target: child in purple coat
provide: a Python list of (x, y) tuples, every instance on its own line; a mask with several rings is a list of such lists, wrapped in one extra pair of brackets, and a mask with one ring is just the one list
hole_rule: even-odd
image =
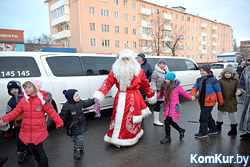
[(165, 120), (164, 121), (165, 127), (166, 137), (161, 140), (160, 143), (163, 144), (170, 142), (171, 142), (170, 131), (170, 125), (176, 129), (180, 134), (180, 138), (181, 140), (184, 136), (185, 129), (182, 128), (174, 121), (179, 119), (180, 117), (180, 112), (181, 108), (179, 100), (179, 94), (181, 94), (181, 95), (189, 100), (194, 100), (195, 98), (187, 93), (181, 86), (179, 80), (175, 79), (176, 77), (175, 73), (171, 72), (168, 72), (165, 76), (165, 81), (162, 83), (160, 91), (157, 95), (158, 99), (164, 97), (165, 97), (164, 104), (164, 116)]

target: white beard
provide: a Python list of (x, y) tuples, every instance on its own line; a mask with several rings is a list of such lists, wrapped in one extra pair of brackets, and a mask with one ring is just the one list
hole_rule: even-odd
[(122, 91), (126, 91), (127, 88), (131, 86), (131, 80), (132, 80), (134, 76), (138, 76), (140, 72), (141, 68), (139, 63), (134, 59), (131, 60), (127, 62), (125, 62), (120, 59), (118, 59), (113, 65), (113, 72), (115, 77), (119, 83), (120, 85), (120, 90)]

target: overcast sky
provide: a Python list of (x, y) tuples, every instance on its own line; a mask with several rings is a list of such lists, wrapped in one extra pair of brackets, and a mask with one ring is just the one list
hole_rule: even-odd
[[(169, 8), (175, 6), (182, 6), (186, 8), (186, 12), (192, 14), (197, 14), (202, 17), (212, 20), (216, 20), (219, 22), (232, 26), (234, 33), (234, 38), (237, 39), (237, 42), (244, 40), (250, 40), (250, 0), (146, 0), (163, 6), (168, 5)], [(44, 4), (44, 0), (0, 0), (0, 28), (9, 29), (13, 29), (24, 30), (24, 36), (25, 40), (35, 37), (39, 36), (43, 33), (48, 35), (50, 33), (49, 20), (49, 13), (48, 6)]]

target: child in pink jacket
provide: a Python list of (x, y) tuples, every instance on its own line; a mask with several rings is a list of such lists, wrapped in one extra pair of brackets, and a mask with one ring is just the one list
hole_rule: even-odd
[(24, 144), (29, 146), (33, 153), (37, 162), (38, 162), (39, 166), (48, 167), (48, 159), (42, 145), (43, 141), (49, 136), (47, 129), (45, 114), (46, 112), (50, 116), (55, 123), (57, 128), (63, 126), (64, 124), (62, 120), (53, 107), (51, 103), (50, 104), (51, 100), (45, 91), (40, 90), (42, 82), (38, 80), (30, 80), (23, 83), (24, 93), (24, 97), (20, 100), (15, 109), (11, 112), (0, 118), (0, 121), (9, 122), (13, 121), (18, 117), (23, 114), (23, 118), (20, 131), (19, 138)]
[(181, 95), (189, 100), (194, 100), (195, 98), (187, 93), (180, 85), (180, 81), (176, 79), (175, 81), (176, 75), (172, 72), (168, 72), (165, 76), (165, 82), (162, 83), (160, 91), (157, 95), (158, 99), (163, 97), (164, 96), (165, 97), (164, 104), (164, 116), (165, 120), (164, 121), (165, 127), (166, 137), (161, 140), (160, 143), (163, 144), (170, 142), (171, 142), (170, 131), (170, 125), (176, 129), (180, 134), (180, 138), (181, 140), (184, 136), (185, 129), (181, 128), (176, 122), (173, 121), (180, 119), (180, 112), (181, 108), (179, 100), (179, 94), (181, 94)]

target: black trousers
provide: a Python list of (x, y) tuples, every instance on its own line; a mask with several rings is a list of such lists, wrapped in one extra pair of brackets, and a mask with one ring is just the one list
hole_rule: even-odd
[(16, 128), (16, 138), (17, 148), (17, 152), (22, 152), (23, 153), (26, 149), (26, 145), (20, 140), (19, 136), (20, 132), (20, 128)]
[(211, 130), (217, 130), (214, 119), (213, 118), (211, 113), (213, 108), (213, 106), (209, 107), (211, 106), (207, 107), (201, 106), (201, 110), (199, 122), (200, 122), (199, 134), (200, 132), (202, 135), (206, 135), (207, 133), (208, 127)]
[(157, 102), (154, 107), (154, 111), (159, 112), (160, 112), (161, 106), (161, 104), (165, 101), (157, 101)]
[(41, 143), (37, 145), (31, 144), (28, 145), (30, 149), (31, 149), (33, 154), (34, 154), (35, 158), (38, 163), (38, 167), (48, 167), (48, 159), (46, 154), (43, 148), (43, 147), (42, 143)]
[(171, 130), (170, 125), (174, 128), (179, 132), (180, 132), (181, 128), (177, 123), (172, 120), (172, 117), (168, 117), (167, 115), (167, 117), (164, 121), (165, 126), (166, 138), (170, 138), (170, 134)]

